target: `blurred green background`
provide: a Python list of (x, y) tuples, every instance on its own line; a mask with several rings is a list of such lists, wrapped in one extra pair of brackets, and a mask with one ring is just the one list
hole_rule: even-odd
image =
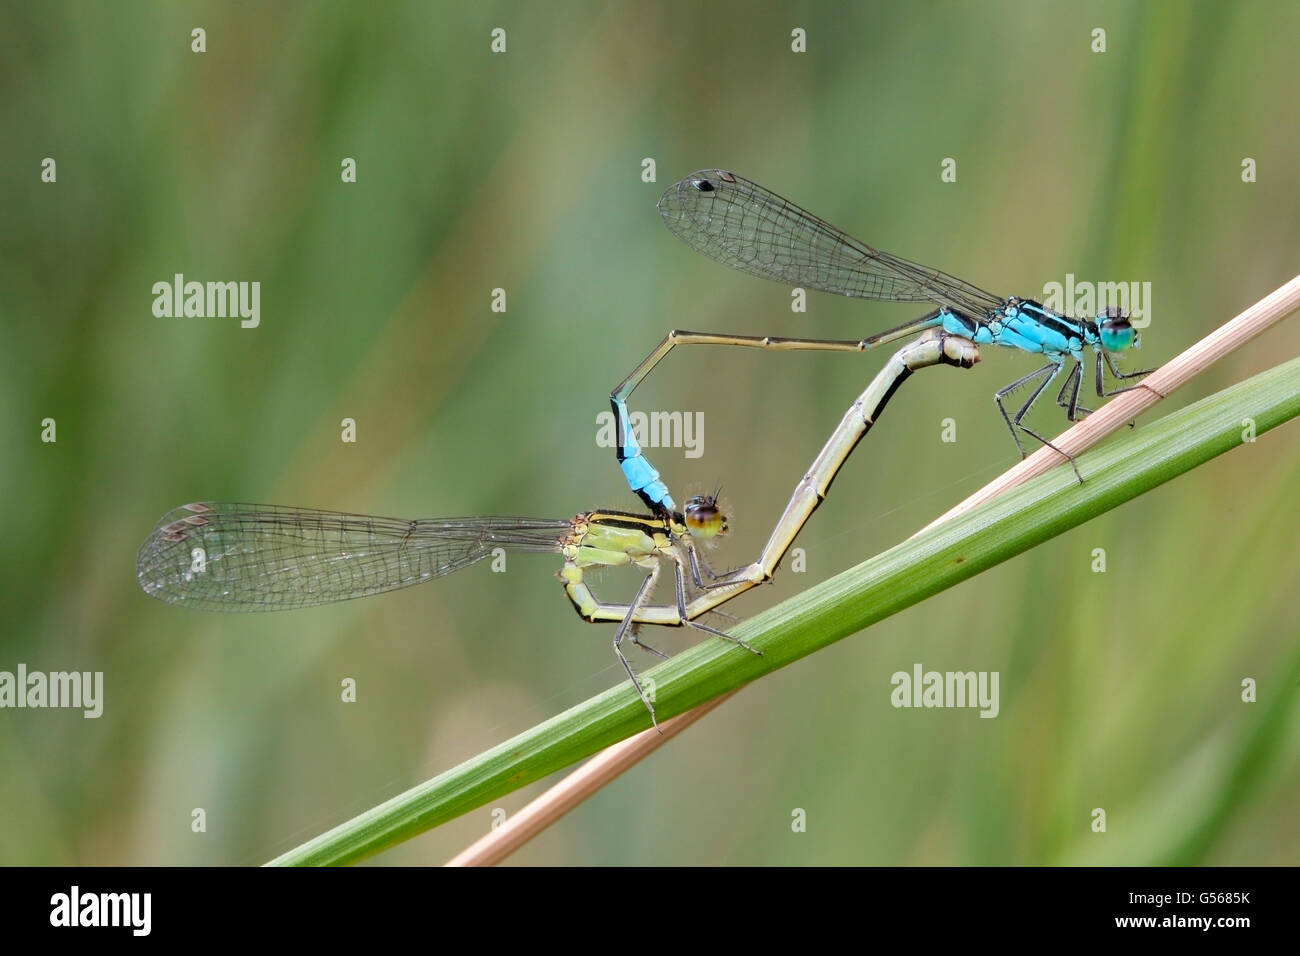
[[(1154, 319), (1129, 367), (1165, 360), (1295, 274), (1300, 229), (1294, 4), (676, 4), (8, 4), (0, 43), (0, 242), (3, 639), (0, 668), (103, 670), (105, 715), (47, 710), (0, 711), (0, 862), (8, 864), (256, 864), (622, 679), (604, 628), (578, 622), (543, 556), (352, 604), (248, 617), (187, 612), (148, 600), (134, 584), (134, 551), (164, 510), (200, 498), (286, 503), (399, 516), (514, 514), (563, 517), (590, 507), (636, 507), (596, 429), (610, 389), (670, 327), (849, 338), (905, 321), (918, 310), (810, 293), (808, 314), (791, 314), (788, 289), (735, 273), (691, 252), (660, 225), (654, 202), (671, 182), (705, 165), (737, 169), (869, 241), (1006, 294), (1041, 296), (1046, 281), (1151, 281)], [(1295, 705), (1298, 435), (1293, 425), (753, 686), (515, 855), (515, 863), (1294, 864), (1300, 844), (1300, 713)], [(737, 517), (714, 562), (729, 567), (755, 554), (806, 464), (884, 357), (765, 355), (699, 349), (676, 353), (633, 399), (636, 409), (705, 410), (704, 455), (651, 454), (678, 495), (722, 481)], [(989, 351), (974, 372), (918, 375), (858, 452), (802, 538), (808, 567), (728, 609), (747, 615), (898, 542), (1016, 460), (991, 393), (1034, 367), (1025, 356)], [(889, 676), (920, 661), (927, 669), (1000, 671), (1001, 715), (891, 708)], [(190, 279), (261, 281), (261, 327), (244, 331), (234, 319), (155, 319), (151, 286), (180, 272)], [(1300, 353), (1295, 319), (1214, 368), (1164, 407), (1170, 410)], [(378, 864), (440, 863), (490, 826), (491, 806), (375, 858)], [(609, 571), (600, 583), (611, 598), (629, 594), (636, 578)], [(1055, 434), (1066, 422), (1046, 407), (1034, 420)], [(359, 442), (339, 442), (341, 418), (357, 419)], [(1105, 836), (1088, 830), (1094, 806), (1110, 814)], [(340, 680), (358, 681), (359, 702), (340, 704)], [(1245, 677), (1259, 681), (1260, 703), (1239, 701)], [(358, 183), (340, 183), (342, 158), (358, 160)], [(507, 30), (507, 53), (489, 52), (491, 28)], [(539, 791), (534, 787), (497, 803), (509, 813)], [(191, 28), (206, 28), (207, 53), (190, 52)], [(1259, 183), (1241, 182), (1242, 158), (1258, 161)], [(792, 28), (807, 30), (808, 53), (790, 52)], [(39, 181), (44, 157), (57, 159), (57, 184)], [(57, 444), (39, 441), (44, 417), (57, 419)], [(957, 159), (957, 183), (939, 181), (944, 158)], [(207, 811), (207, 833), (191, 833), (192, 808)], [(958, 442), (939, 441), (947, 417), (958, 420)], [(1092, 573), (1092, 549), (1106, 549), (1108, 572)], [(1095, 28), (1106, 29), (1107, 53), (1089, 52)], [(807, 811), (808, 832), (791, 833), (793, 809)], [(508, 291), (506, 313), (489, 309), (495, 287)], [(690, 637), (672, 632), (656, 643), (679, 650)]]

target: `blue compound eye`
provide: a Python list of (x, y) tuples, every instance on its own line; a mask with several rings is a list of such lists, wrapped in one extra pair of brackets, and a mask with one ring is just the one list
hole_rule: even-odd
[(1111, 352), (1121, 352), (1137, 344), (1138, 338), (1137, 332), (1131, 325), (1127, 315), (1123, 311), (1113, 310), (1106, 313), (1099, 323), (1099, 335), (1101, 343), (1104, 349)]

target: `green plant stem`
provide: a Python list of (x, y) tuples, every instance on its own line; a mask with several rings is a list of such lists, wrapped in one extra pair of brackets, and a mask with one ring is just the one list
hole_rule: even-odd
[[(1300, 414), (1300, 359), (1295, 359), (1126, 435), (1077, 459), (1086, 483), (1080, 486), (1069, 468), (1059, 468), (949, 522), (924, 533), (795, 596), (733, 629), (733, 633), (764, 652), (760, 658), (721, 640), (708, 640), (645, 673), (644, 680), (653, 682), (661, 720), (771, 672), (981, 572), (1242, 444), (1249, 419), (1257, 436)], [(271, 861), (269, 865), (334, 865), (354, 862), (418, 834), (569, 765), (649, 726), (648, 715), (633, 689), (624, 682), (342, 824)]]

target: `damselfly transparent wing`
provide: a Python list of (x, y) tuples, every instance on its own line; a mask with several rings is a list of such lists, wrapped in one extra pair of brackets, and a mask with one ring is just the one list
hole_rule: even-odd
[(137, 557), (138, 582), (145, 593), (167, 603), (205, 610), (257, 611), (302, 607), (352, 599), (418, 584), (474, 564), (499, 548), (513, 552), (558, 552), (573, 529), (572, 521), (503, 517), (408, 520), (282, 506), (230, 503), (193, 503), (166, 513), (141, 547)]
[(956, 309), (978, 321), (1006, 301), (953, 276), (873, 248), (765, 188), (725, 170), (702, 170), (669, 187), (658, 202), (660, 214), (669, 229), (694, 249), (732, 268), (791, 286), (808, 287), (846, 296), (887, 301), (929, 301)]

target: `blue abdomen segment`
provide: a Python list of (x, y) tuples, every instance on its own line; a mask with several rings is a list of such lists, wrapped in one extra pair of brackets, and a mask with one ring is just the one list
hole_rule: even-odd
[(625, 403), (617, 399), (612, 399), (618, 433), (618, 457), (621, 468), (630, 487), (647, 506), (656, 511), (662, 510), (675, 511), (676, 507), (666, 485), (660, 478), (659, 473), (644, 456), (632, 428)]

